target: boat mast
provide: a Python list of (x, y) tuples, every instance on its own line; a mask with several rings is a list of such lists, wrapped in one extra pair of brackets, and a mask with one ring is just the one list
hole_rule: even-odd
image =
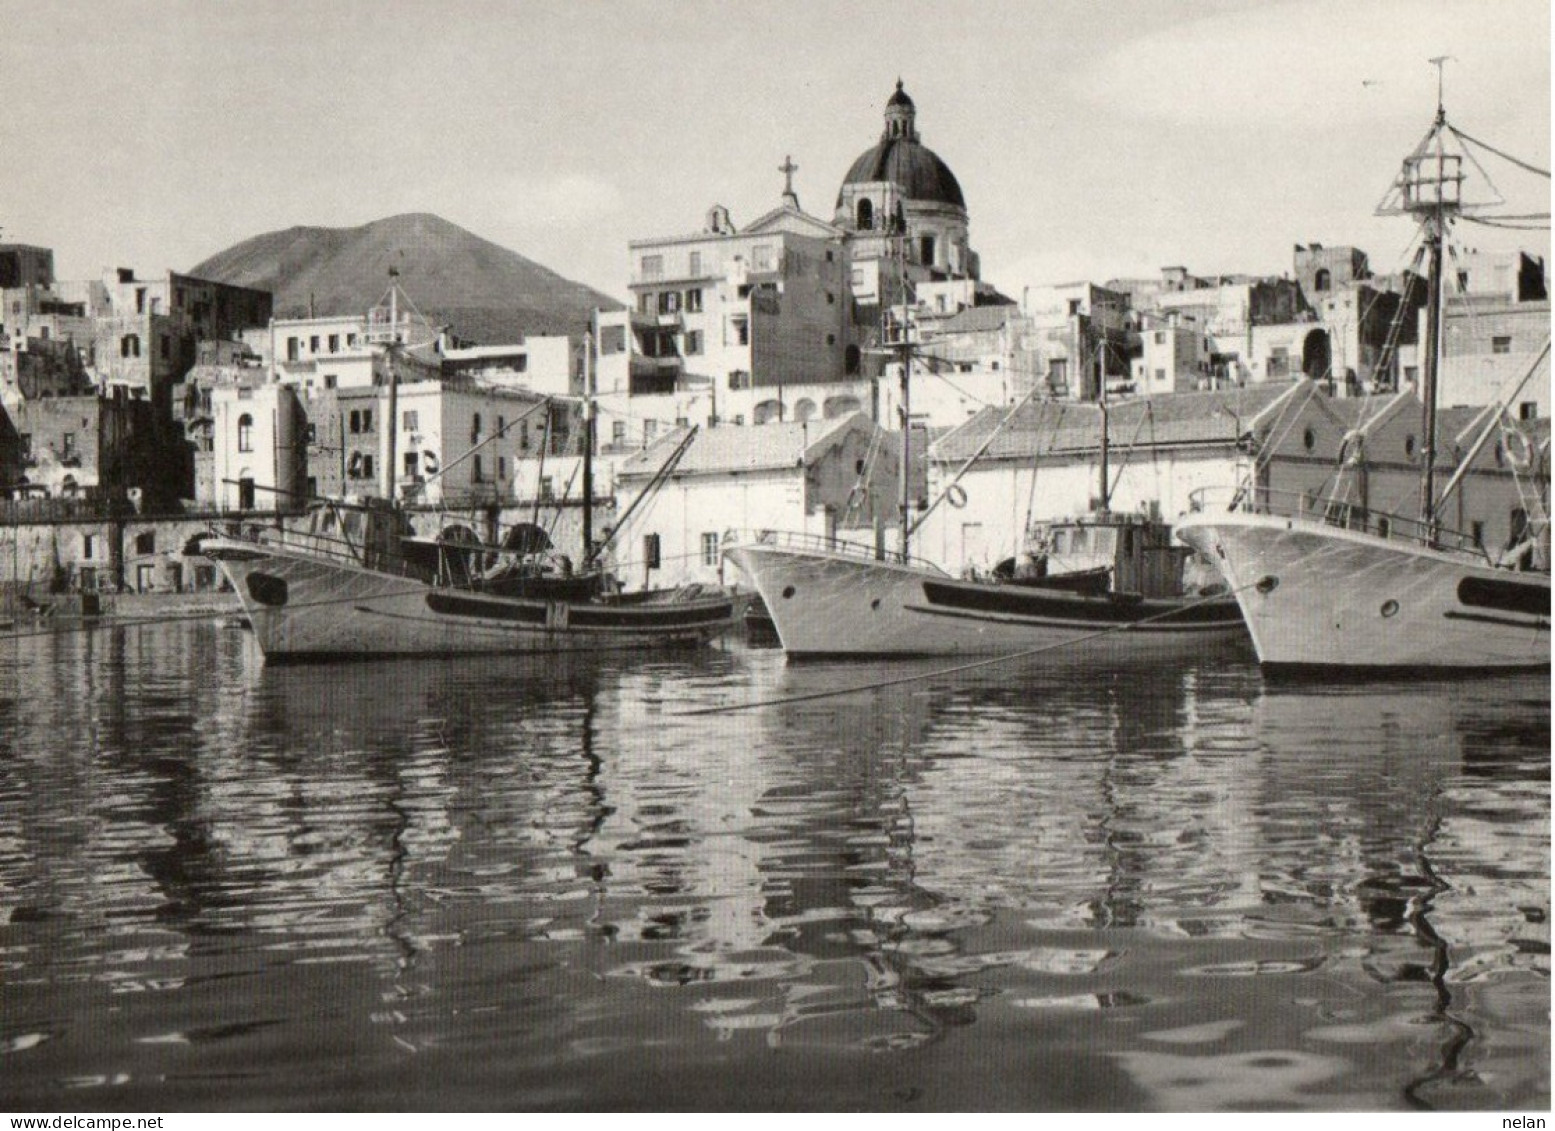
[(1443, 134), (1446, 122), (1443, 94), (1443, 73), (1446, 56), (1430, 60), (1438, 68), (1438, 101), (1435, 120), (1436, 189), (1434, 207), (1428, 215), (1427, 230), (1429, 265), (1426, 341), (1422, 370), (1422, 430), (1424, 441), (1420, 514), (1428, 538), (1434, 542), (1437, 522), (1434, 477), (1437, 442), (1436, 404), (1439, 378), (1443, 292), (1442, 263), (1446, 226), (1445, 194), (1448, 186)]
[[(388, 420), (384, 422), (387, 433), (386, 499), (392, 504), (396, 501), (397, 493), (396, 461), (397, 457), (397, 369), (394, 363), (395, 335), (397, 331), (397, 284), (390, 283), (389, 336), (386, 343), (386, 354), (389, 370)], [(398, 273), (391, 268), (391, 274)]]
[(592, 526), (594, 421), (593, 374), (593, 334), (592, 329), (584, 335), (583, 347), (584, 357), (584, 372), (582, 490), (583, 501), (582, 520), (583, 563), (586, 568), (593, 560), (593, 530)]
[(1098, 403), (1101, 415), (1100, 454), (1100, 511), (1104, 514), (1110, 511), (1109, 430), (1104, 353), (1105, 343), (1099, 339), (1096, 346), (1096, 365), (1098, 385)]
[(900, 491), (899, 507), (900, 521), (900, 555), (904, 564), (908, 561), (910, 541), (911, 454), (910, 407), (911, 355), (909, 308), (905, 251), (906, 231), (904, 223), (898, 235), (898, 266), (902, 297), (902, 312), (899, 350), (902, 364), (900, 374), (902, 439), (901, 444)]

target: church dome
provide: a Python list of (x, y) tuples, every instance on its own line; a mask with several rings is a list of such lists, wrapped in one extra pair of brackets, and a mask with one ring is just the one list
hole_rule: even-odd
[[(887, 103), (885, 114), (886, 126), (879, 143), (861, 155), (850, 168), (843, 181), (843, 190), (849, 185), (885, 181), (898, 183), (909, 201), (945, 204), (965, 209), (965, 201), (958, 181), (947, 165), (932, 150), (921, 144), (915, 126), (915, 105), (898, 80), (896, 89)], [(839, 191), (838, 204), (843, 202)]]

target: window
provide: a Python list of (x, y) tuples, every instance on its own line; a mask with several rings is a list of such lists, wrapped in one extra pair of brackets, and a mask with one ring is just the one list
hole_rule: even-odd
[(612, 444), (616, 446), (624, 445), (626, 440), (626, 422), (621, 420), (612, 421)]
[(139, 335), (130, 334), (121, 338), (121, 357), (128, 358), (141, 356)]
[(702, 565), (716, 567), (719, 561), (720, 535), (716, 532), (705, 532), (701, 535)]
[(88, 534), (82, 536), (82, 557), (86, 560), (91, 560), (94, 555), (94, 544), (95, 536)]
[(349, 431), (353, 434), (359, 434), (361, 431), (361, 414), (359, 410), (351, 410), (349, 414)]
[(374, 458), (372, 454), (364, 453), (361, 462), (361, 477), (367, 479), (372, 479), (374, 476)]
[(677, 313), (679, 309), (680, 295), (677, 291), (666, 291), (658, 294), (658, 312), (662, 315), (669, 315)]
[(311, 354), (318, 354), (320, 351), (320, 336), (314, 335), (309, 338), (309, 350)]
[(928, 265), (933, 265), (935, 256), (935, 238), (931, 235), (925, 235), (920, 238), (920, 263)]
[(528, 451), (530, 444), (529, 425), (527, 420), (520, 422), (519, 446), (521, 450)]
[(505, 456), (498, 456), (497, 461), (497, 476), (499, 481), (507, 478), (507, 460)]
[(756, 271), (772, 271), (774, 266), (773, 248), (769, 245), (757, 245), (752, 252), (752, 269)]
[(364, 409), (362, 412), (362, 432), (371, 432), (373, 428), (373, 414), (371, 409)]
[(868, 198), (858, 200), (856, 216), (857, 216), (856, 227), (861, 230), (869, 230), (873, 228), (873, 204)]
[(300, 354), (300, 343), (298, 337), (292, 336), (287, 338), (287, 361), (295, 361), (299, 360)]
[(239, 416), (237, 428), (238, 450), (242, 452), (249, 452), (253, 451), (252, 442), (253, 417), (246, 413)]
[(473, 483), (479, 484), (484, 482), (482, 461), (482, 456), (478, 454), (471, 457), (472, 463), (471, 479)]
[(539, 497), (543, 500), (551, 500), (554, 496), (554, 481), (552, 476), (541, 476), (539, 483)]
[(607, 326), (600, 329), (599, 349), (602, 354), (618, 354), (625, 351), (625, 328), (621, 326)]
[(517, 372), (522, 373), (527, 371), (527, 366), (528, 358), (527, 354), (519, 354), (515, 360), (514, 367)]
[(419, 468), (419, 462), (418, 453), (412, 451), (404, 453), (403, 463), (404, 467), (404, 475), (408, 478), (412, 478), (416, 476)]
[(685, 336), (685, 352), (688, 356), (693, 355), (700, 355), (703, 351), (703, 332), (699, 330), (689, 330)]
[(639, 311), (644, 314), (652, 313), (655, 308), (656, 299), (655, 292), (648, 291), (639, 295)]
[(470, 438), (472, 443), (479, 442), (482, 425), (481, 413), (473, 413), (472, 419), (471, 432)]
[(1491, 343), (1491, 352), (1494, 354), (1501, 354), (1503, 355), (1511, 353), (1511, 337), (1506, 335), (1492, 336)]
[(663, 259), (662, 255), (643, 256), (641, 263), (643, 278), (653, 280), (660, 279), (663, 275)]
[(744, 317), (737, 317), (730, 320), (730, 335), (733, 340), (730, 344), (749, 345), (749, 320)]
[(1156, 331), (1154, 335), (1154, 343), (1157, 345), (1164, 345), (1166, 341), (1166, 335), (1165, 331)]
[(1314, 289), (1318, 292), (1325, 292), (1330, 290), (1332, 282), (1330, 270), (1323, 268), (1317, 271), (1314, 278)]
[(1473, 520), (1471, 523), (1471, 536), (1475, 548), (1484, 549), (1484, 522), (1481, 520)]
[(402, 431), (411, 432), (419, 431), (419, 415), (418, 410), (405, 410), (402, 414)]
[(325, 389), (332, 390), (337, 388), (337, 376), (333, 374), (325, 374), (323, 377), (323, 385)]
[(685, 295), (685, 308), (688, 313), (700, 313), (703, 309), (703, 291), (699, 288), (688, 289)]
[(1163, 383), (1166, 381), (1166, 370), (1163, 368), (1156, 368), (1154, 372), (1154, 377), (1156, 382)]
[(835, 334), (827, 333), (825, 336), (825, 343), (828, 347), (835, 346), (836, 342)]
[(306, 440), (309, 444), (313, 444), (317, 442), (317, 425), (310, 421), (306, 426)]
[(346, 337), (346, 343), (348, 347), (355, 347), (358, 343), (358, 334), (354, 333), (348, 333)]
[[(694, 251), (689, 253), (689, 275), (693, 277), (701, 276), (702, 272), (702, 258), (700, 252)], [(699, 305), (696, 309), (700, 309)]]
[(337, 333), (328, 335), (328, 352), (332, 354), (340, 352), (340, 335)]
[(72, 432), (64, 432), (61, 438), (62, 456), (67, 459), (73, 457), (77, 454), (75, 440), (75, 434)]
[(1534, 401), (1527, 401), (1519, 403), (1519, 419), (1523, 421), (1529, 421), (1538, 419), (1538, 404)]

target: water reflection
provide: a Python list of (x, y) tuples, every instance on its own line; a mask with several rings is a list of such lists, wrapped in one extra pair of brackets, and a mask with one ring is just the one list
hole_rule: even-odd
[[(102, 1087), (149, 1107), (259, 1106), (1244, 1108), (1515, 1107), (1548, 1103), (1549, 685), (1535, 678), (1452, 686), (1271, 687), (1243, 664), (1159, 672), (1026, 665), (721, 716), (686, 718), (687, 708), (797, 695), (861, 681), (859, 667), (785, 666), (775, 653), (709, 650), (680, 657), (265, 668), (241, 633), (201, 625), (29, 639), (0, 657), (0, 907), (0, 1045), (8, 1100), (58, 1107), (67, 1087)], [(879, 679), (933, 669), (892, 664), (865, 673)]]

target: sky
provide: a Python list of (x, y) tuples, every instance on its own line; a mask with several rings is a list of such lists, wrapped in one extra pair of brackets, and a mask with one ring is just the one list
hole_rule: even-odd
[[(784, 158), (792, 154), (801, 206), (829, 220), (847, 166), (880, 138), (883, 107), (899, 76), (917, 104), (920, 135), (961, 181), (985, 280), (1016, 297), (1024, 286), (1145, 275), (1179, 264), (1199, 274), (1289, 272), (1293, 243), (1356, 244), (1380, 273), (1401, 266), (1413, 230), (1405, 220), (1373, 216), (1403, 157), (1429, 128), (1437, 92), (1432, 56), (1445, 55), (1448, 116), (1464, 131), (1546, 170), (1550, 165), (1550, 8), (1546, 0), (979, 0), (722, 3), (675, 0), (349, 2), (273, 0), (49, 3), (0, 0), (0, 239), (54, 247), (57, 276), (80, 280), (121, 265), (145, 274), (184, 269), (249, 236), (297, 225), (350, 227), (401, 212), (429, 211), (615, 297), (626, 296), (629, 240), (697, 231), (715, 201), (743, 225), (779, 203)], [(1501, 163), (1486, 167), (1518, 212), (1548, 211), (1549, 182)], [(1548, 234), (1465, 229), (1466, 245), (1548, 252)]]

